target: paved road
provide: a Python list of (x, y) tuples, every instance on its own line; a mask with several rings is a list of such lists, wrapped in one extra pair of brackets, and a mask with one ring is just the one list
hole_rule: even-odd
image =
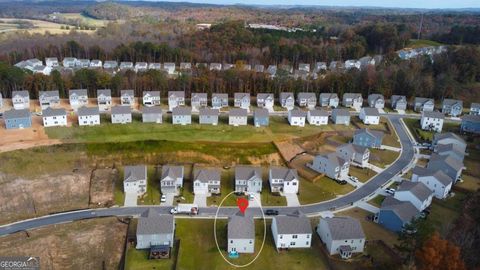
[[(403, 116), (386, 114), (385, 116), (389, 118), (400, 139), (402, 146), (402, 151), (400, 157), (389, 167), (379, 174), (374, 177), (368, 182), (352, 192), (340, 198), (314, 204), (295, 207), (265, 207), (262, 209), (274, 209), (278, 210), (280, 214), (287, 214), (299, 209), (306, 214), (311, 215), (318, 215), (322, 212), (327, 211), (332, 211), (351, 206), (354, 202), (358, 202), (367, 197), (373, 194), (384, 185), (389, 182), (392, 178), (406, 168), (414, 158), (414, 149), (406, 130), (400, 120)], [(138, 206), (136, 207), (116, 207), (105, 209), (95, 209), (61, 213), (18, 222), (2, 226), (0, 226), (0, 235), (4, 235), (16, 232), (54, 224), (64, 223), (82, 219), (111, 216), (134, 216), (143, 213), (149, 206)], [(206, 218), (215, 216), (218, 208), (209, 207), (204, 207), (199, 209), (200, 217)], [(226, 217), (235, 213), (238, 208), (234, 207), (221, 207), (218, 212), (219, 217)], [(157, 209), (158, 212), (168, 214), (171, 207), (161, 206), (150, 206)], [(261, 217), (262, 213), (260, 208), (250, 208), (246, 211), (252, 211), (257, 217)]]

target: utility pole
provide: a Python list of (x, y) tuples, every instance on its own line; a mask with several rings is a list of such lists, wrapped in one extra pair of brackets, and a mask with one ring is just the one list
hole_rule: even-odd
[(417, 36), (418, 41), (419, 40), (421, 36), (422, 27), (423, 25), (424, 13), (421, 14), (421, 19), (419, 28)]

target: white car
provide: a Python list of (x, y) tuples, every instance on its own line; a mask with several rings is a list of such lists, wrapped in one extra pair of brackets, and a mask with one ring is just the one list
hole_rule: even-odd
[(162, 202), (166, 202), (166, 195), (162, 195), (160, 201)]
[(391, 188), (388, 188), (384, 191), (387, 191), (385, 192), (391, 195), (394, 195), (395, 193), (395, 189)]

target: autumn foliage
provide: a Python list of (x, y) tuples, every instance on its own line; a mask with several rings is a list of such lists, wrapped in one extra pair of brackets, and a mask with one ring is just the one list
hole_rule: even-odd
[(424, 244), (421, 249), (416, 251), (416, 260), (418, 269), (423, 270), (461, 270), (466, 269), (465, 265), (461, 257), (460, 248), (455, 245), (447, 240), (442, 239), (438, 233), (434, 233)]

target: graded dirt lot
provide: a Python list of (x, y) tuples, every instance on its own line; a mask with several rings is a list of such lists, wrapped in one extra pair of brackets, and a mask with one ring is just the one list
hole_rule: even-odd
[(40, 257), (40, 269), (119, 269), (119, 265), (121, 260), (126, 235), (127, 225), (119, 221), (115, 218), (104, 218), (79, 221), (66, 224), (54, 225), (26, 232), (21, 232), (0, 238), (0, 253), (3, 256), (36, 256)]
[(119, 179), (119, 173), (117, 169), (111, 169), (113, 168), (98, 168), (94, 170), (91, 175), (90, 188), (90, 204), (97, 206), (108, 206), (114, 204), (114, 191), (115, 181)]

